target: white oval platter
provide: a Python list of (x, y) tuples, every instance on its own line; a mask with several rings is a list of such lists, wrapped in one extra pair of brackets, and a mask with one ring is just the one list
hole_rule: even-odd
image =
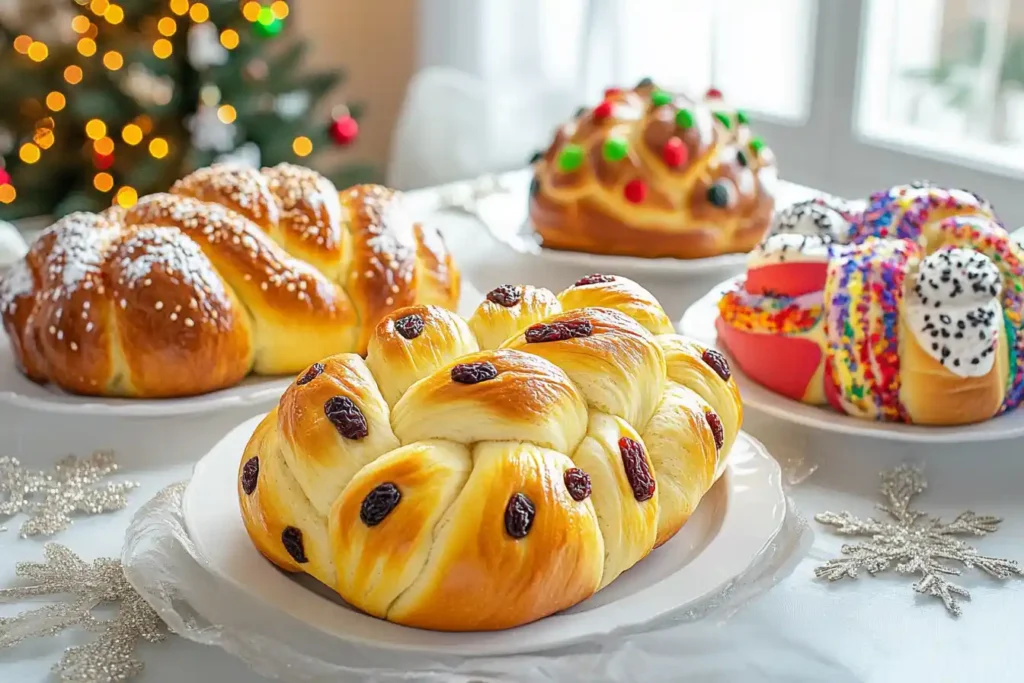
[(715, 597), (759, 559), (782, 528), (787, 510), (779, 466), (760, 443), (741, 432), (722, 475), (679, 534), (628, 571), (595, 596), (563, 612), (517, 628), (492, 632), (446, 633), (404, 627), (366, 615), (349, 606), (327, 588), (307, 577), (294, 577), (279, 570), (256, 551), (244, 528), (237, 497), (237, 472), (246, 443), (261, 418), (253, 418), (233, 430), (198, 463), (182, 500), (186, 527), (206, 570), (254, 600), (342, 641), (387, 649), (459, 655), (498, 655), (538, 651), (641, 625)]

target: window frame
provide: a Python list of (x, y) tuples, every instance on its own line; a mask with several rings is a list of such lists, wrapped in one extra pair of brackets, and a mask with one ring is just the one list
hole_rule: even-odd
[(788, 122), (752, 114), (759, 131), (776, 151), (780, 162), (780, 174), (787, 180), (846, 197), (862, 197), (887, 186), (925, 179), (946, 185), (971, 189), (991, 201), (1010, 230), (1024, 224), (1024, 173), (1002, 166), (987, 164), (983, 159), (955, 156), (944, 151), (923, 149), (910, 144), (873, 137), (860, 130), (858, 116), (863, 88), (862, 68), (866, 46), (863, 33), (868, 21), (869, 2), (885, 2), (890, 0), (818, 0), (815, 20), (809, 115), (804, 123)]

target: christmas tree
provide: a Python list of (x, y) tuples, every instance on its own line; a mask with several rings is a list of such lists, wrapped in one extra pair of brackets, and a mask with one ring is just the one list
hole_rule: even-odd
[[(0, 220), (42, 215), (60, 216), (75, 210), (99, 210), (112, 204), (131, 205), (140, 195), (163, 190), (190, 171), (222, 160), (267, 166), (286, 161), (310, 165), (311, 154), (334, 145), (348, 145), (358, 136), (357, 107), (337, 107), (328, 121), (318, 121), (311, 113), (323, 96), (340, 83), (341, 74), (300, 72), (306, 46), (299, 40), (281, 39), (289, 22), (290, 4), (284, 0), (114, 0), (0, 0)], [(371, 168), (350, 165), (327, 174), (340, 188), (371, 178)]]

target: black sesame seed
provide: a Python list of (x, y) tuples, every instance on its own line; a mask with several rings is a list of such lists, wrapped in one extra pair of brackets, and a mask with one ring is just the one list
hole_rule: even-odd
[(725, 186), (719, 183), (717, 183), (708, 188), (707, 193), (707, 200), (713, 205), (720, 208), (724, 208), (728, 206), (729, 200), (729, 191)]
[(637, 83), (636, 88), (640, 88), (649, 87), (653, 85), (653, 80), (649, 77), (644, 77)]

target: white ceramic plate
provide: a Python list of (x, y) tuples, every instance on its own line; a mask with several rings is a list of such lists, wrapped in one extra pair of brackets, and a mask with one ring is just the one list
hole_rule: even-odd
[[(0, 329), (0, 402), (40, 412), (85, 415), (145, 417), (164, 417), (197, 414), (248, 406), (268, 406), (278, 399), (294, 377), (250, 377), (233, 387), (193, 397), (166, 399), (134, 399), (79, 396), (65, 392), (53, 385), (39, 385), (29, 380), (16, 369), (9, 338)], [(482, 295), (464, 278), (459, 313), (468, 318), (483, 299)]]
[[(528, 190), (532, 175), (532, 170), (502, 176), (502, 184), (509, 191), (480, 199), (476, 204), (474, 213), (483, 222), (494, 239), (520, 254), (530, 256), (555, 266), (571, 266), (579, 270), (620, 274), (627, 277), (648, 275), (681, 279), (718, 273), (722, 278), (743, 272), (747, 254), (730, 254), (700, 259), (649, 258), (603, 255), (543, 248), (528, 219)], [(818, 192), (786, 182), (779, 182), (777, 205), (783, 207), (818, 196)]]
[(782, 528), (787, 504), (782, 488), (780, 467), (759, 442), (741, 433), (731, 453), (725, 471), (679, 534), (593, 597), (561, 613), (518, 628), (494, 632), (448, 633), (416, 629), (393, 624), (356, 611), (319, 583), (305, 576), (296, 578), (277, 569), (259, 554), (247, 535), (238, 504), (236, 479), (242, 452), (260, 418), (254, 418), (234, 429), (198, 463), (183, 499), (184, 518), (189, 535), (208, 570), (253, 599), (343, 641), (390, 649), (464, 655), (496, 655), (538, 651), (645, 624), (716, 595), (754, 563)]
[(744, 405), (784, 421), (820, 430), (896, 441), (924, 443), (944, 443), (1006, 440), (1024, 435), (1024, 407), (975, 425), (945, 427), (912, 425), (864, 420), (835, 412), (832, 408), (810, 405), (789, 399), (769, 390), (746, 376), (725, 349), (719, 345), (715, 325), (718, 315), (717, 304), (723, 292), (730, 288), (737, 278), (732, 278), (718, 285), (687, 309), (677, 327), (683, 335), (692, 337), (705, 344), (719, 348), (729, 359)]

